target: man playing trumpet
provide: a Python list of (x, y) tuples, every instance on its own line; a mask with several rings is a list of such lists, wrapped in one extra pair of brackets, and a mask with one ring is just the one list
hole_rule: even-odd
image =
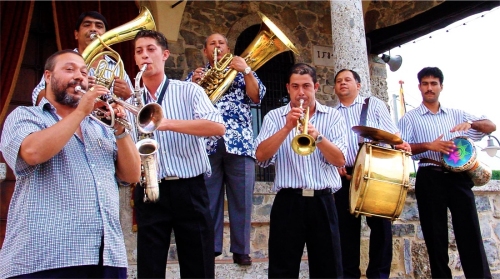
[[(270, 217), (269, 252), (269, 278), (298, 278), (301, 259), (305, 243), (308, 253), (310, 278), (342, 278), (342, 268), (338, 222), (333, 193), (341, 188), (341, 181), (336, 166), (343, 166), (345, 162), (344, 155), (346, 151), (346, 124), (340, 113), (332, 108), (322, 105), (315, 100), (315, 94), (319, 87), (315, 69), (306, 64), (299, 63), (292, 67), (289, 74), (289, 81), (286, 86), (290, 97), (290, 104), (271, 111), (265, 116), (261, 130), (256, 140), (256, 157), (259, 165), (266, 167), (274, 163), (276, 172), (273, 190), (278, 192), (273, 204)], [(302, 156), (295, 153), (291, 145), (292, 139), (295, 137), (297, 122), (303, 115), (307, 106), (309, 110), (308, 134), (315, 140), (316, 149), (309, 156)], [(303, 108), (299, 107), (303, 99)]]
[[(119, 216), (119, 196), (117, 182), (133, 183), (138, 181), (140, 176), (140, 157), (132, 139), (122, 126), (115, 126), (115, 130), (107, 128), (88, 116), (95, 107), (95, 99), (110, 92), (107, 88), (97, 85), (84, 94), (76, 90), (77, 85), (87, 90), (87, 68), (82, 57), (72, 50), (62, 50), (49, 57), (45, 65), (44, 77), (47, 84), (47, 94), (36, 107), (18, 107), (6, 119), (0, 147), (3, 156), (16, 175), (16, 185), (10, 205), (5, 241), (0, 252), (0, 278), (75, 278), (127, 278), (127, 256)], [(119, 116), (123, 116), (121, 107), (117, 105), (115, 113)]]

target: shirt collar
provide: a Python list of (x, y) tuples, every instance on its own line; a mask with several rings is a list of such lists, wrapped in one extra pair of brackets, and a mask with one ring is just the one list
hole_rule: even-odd
[[(358, 94), (356, 98), (354, 100), (352, 104), (348, 106), (353, 106), (355, 104), (364, 104), (366, 99), (366, 98)], [(339, 101), (337, 105), (336, 104), (335, 109), (337, 109), (341, 107), (347, 108), (348, 107), (344, 105)]]
[[(154, 92), (154, 95), (157, 99), (159, 93), (163, 87), (165, 83), (166, 79), (166, 76), (165, 73), (162, 81), (157, 89), (157, 90), (158, 91)], [(147, 94), (148, 95), (152, 95), (151, 92), (149, 92), (147, 88), (144, 85), (144, 90)]]
[[(427, 113), (433, 114), (422, 102), (421, 105), (415, 109), (419, 112), (420, 115), (423, 115)], [(442, 112), (444, 113), (448, 113), (448, 108), (442, 106), (441, 102), (437, 113), (435, 114), (438, 114)]]

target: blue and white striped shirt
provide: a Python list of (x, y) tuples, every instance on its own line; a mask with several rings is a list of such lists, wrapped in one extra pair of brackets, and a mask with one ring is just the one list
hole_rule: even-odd
[[(283, 188), (298, 188), (319, 190), (323, 189), (330, 188), (335, 192), (341, 188), (341, 180), (336, 167), (329, 163), (318, 148), (308, 156), (302, 156), (295, 153), (291, 147), (291, 142), (296, 134), (295, 128), (283, 142), (274, 156), (267, 160), (262, 162), (257, 162), (260, 166), (265, 167), (275, 164), (276, 175), (273, 187), (273, 191), (278, 191)], [(337, 110), (320, 104), (316, 101), (316, 111), (309, 120), (320, 133), (334, 144), (345, 154), (346, 152), (346, 126), (343, 118)], [(286, 105), (268, 112), (264, 118), (260, 133), (256, 139), (255, 146), (258, 146), (262, 142), (276, 133), (285, 126), (287, 115), (291, 109), (290, 104)]]
[(105, 266), (127, 267), (127, 256), (119, 216), (119, 195), (115, 170), (117, 150), (116, 142), (112, 130), (103, 126), (88, 116), (80, 124), (83, 140), (76, 135), (71, 138), (62, 150), (49, 160), (34, 166), (28, 165), (19, 155), (21, 143), (29, 135), (55, 125), (59, 120), (56, 110), (45, 98), (37, 106), (16, 108), (6, 119), (0, 145), (0, 149), (6, 161), (16, 174), (16, 183), (9, 209), (5, 242), (0, 252), (0, 278), (4, 278), (56, 268), (85, 265), (97, 265), (99, 261), (99, 249), (101, 245), (101, 237), (105, 237), (103, 258)]
[[(33, 105), (36, 105), (36, 101), (40, 92), (40, 91), (44, 90), (46, 85), (45, 82), (44, 76), (42, 76), (41, 80), (37, 86), (34, 89), (32, 93), (32, 99)], [(113, 69), (116, 65), (117, 64), (113, 59), (106, 55), (104, 57), (106, 62), (108, 63), (107, 66), (108, 69)], [(133, 87), (131, 82), (130, 79), (125, 71), (124, 72), (124, 79), (127, 83), (133, 92)], [(111, 76), (111, 72), (109, 71), (105, 71), (104, 74), (105, 78), (110, 78)], [(89, 72), (89, 76), (94, 76), (94, 68), (91, 68)], [(117, 68), (115, 72), (116, 75), (120, 74), (119, 73), (119, 68)], [(73, 50), (78, 53), (78, 47)], [(113, 92), (113, 86), (111, 86), (110, 91)]]
[[(347, 107), (339, 102), (335, 107), (344, 117), (348, 128), (347, 137), (348, 141), (346, 161), (346, 166), (350, 167), (354, 166), (358, 150), (359, 150), (358, 135), (351, 130), (352, 127), (359, 125), (362, 108), (366, 98), (358, 95), (350, 106)], [(383, 101), (375, 97), (370, 97), (367, 114), (366, 126), (383, 130), (394, 134), (398, 132), (396, 125), (392, 121), (389, 111)]]
[[(159, 147), (157, 159), (159, 164), (158, 178), (160, 179), (168, 176), (177, 176), (181, 178), (189, 178), (197, 176), (204, 173), (211, 173), (211, 168), (206, 149), (206, 138), (197, 136), (169, 131), (157, 131), (153, 132), (153, 138), (158, 141)], [(204, 119), (223, 124), (223, 120), (219, 112), (213, 105), (202, 88), (198, 85), (192, 82), (188, 82), (170, 79), (169, 84), (161, 104), (165, 119), (187, 120)], [(166, 80), (166, 75), (155, 93), (156, 98), (158, 98)], [(145, 89), (149, 100), (143, 100), (144, 104), (154, 101), (145, 87)], [(137, 140), (136, 130), (132, 129), (133, 140)], [(133, 119), (130, 113), (127, 119)]]
[[(486, 119), (486, 116), (476, 117), (458, 109), (449, 108), (443, 107), (440, 103), (440, 108), (436, 114), (432, 113), (423, 103), (420, 106), (406, 113), (399, 121), (398, 126), (400, 128), (403, 140), (411, 144), (416, 143), (432, 142), (437, 139), (440, 135), (444, 135), (442, 140), (450, 140), (458, 136), (466, 136), (470, 138), (474, 141), (480, 141), (486, 134), (470, 129), (466, 132), (449, 132), (452, 128), (461, 123), (468, 121), (476, 121)], [(426, 151), (412, 156), (412, 160), (419, 160), (423, 158), (431, 159), (439, 162), (441, 159), (441, 153), (433, 151)], [(419, 166), (428, 166), (434, 164), (428, 163), (420, 163)]]

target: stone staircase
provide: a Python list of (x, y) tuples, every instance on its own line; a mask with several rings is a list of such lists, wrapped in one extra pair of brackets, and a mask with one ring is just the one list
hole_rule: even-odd
[[(215, 272), (217, 278), (267, 278), (268, 266), (268, 252), (269, 216), (275, 195), (271, 190), (272, 183), (262, 182), (257, 182), (255, 186), (253, 202), (251, 242), (251, 256), (254, 263), (250, 266), (240, 266), (232, 262), (232, 255), (229, 251), (229, 221), (226, 216), (225, 222), (223, 254), (216, 258)], [(431, 278), (427, 253), (420, 227), (414, 191), (413, 187), (410, 187), (403, 211), (399, 219), (393, 222), (393, 260), (391, 266), (391, 278)], [(484, 244), (493, 277), (500, 278), (500, 181), (491, 181), (484, 187), (474, 187), (474, 190)], [(128, 278), (136, 278), (136, 236), (132, 229), (132, 211), (129, 203), (130, 193), (127, 188), (120, 188), (121, 219), (129, 261)], [(464, 278), (453, 232), (450, 227), (449, 265), (455, 278)], [(166, 278), (181, 278), (177, 259), (175, 240), (173, 236), (171, 243), (166, 273)], [(361, 234), (361, 264), (360, 268), (363, 274), (367, 267), (370, 230), (363, 219)], [(307, 257), (307, 253), (305, 250), (300, 269), (300, 278), (309, 278)]]

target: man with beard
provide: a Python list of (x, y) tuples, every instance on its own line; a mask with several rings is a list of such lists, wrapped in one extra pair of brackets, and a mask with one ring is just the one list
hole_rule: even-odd
[[(14, 277), (19, 278), (120, 278), (126, 278), (127, 258), (119, 217), (119, 196), (117, 182), (130, 183), (139, 181), (140, 175), (140, 157), (132, 139), (123, 127), (115, 125), (115, 130), (107, 128), (88, 116), (94, 108), (95, 99), (110, 92), (105, 87), (96, 85), (83, 94), (76, 90), (77, 85), (87, 91), (87, 68), (82, 57), (72, 50), (63, 50), (52, 55), (46, 62), (44, 76), (47, 86), (47, 94), (36, 107), (18, 107), (6, 118), (0, 146), (3, 156), (16, 175), (16, 183), (9, 209), (5, 241), (0, 252), (0, 278)], [(115, 106), (115, 111), (120, 118), (124, 116), (123, 107)]]
[(443, 89), (444, 75), (438, 67), (425, 67), (418, 73), (419, 87), (422, 97), (422, 105), (406, 113), (398, 123), (403, 139), (409, 143), (413, 154), (412, 159), (419, 160), (419, 166), (416, 177), (415, 186), (415, 192), (422, 230), (429, 257), (432, 278), (453, 278), (449, 265), (448, 246), (448, 209), (451, 214), (454, 233), (462, 267), (466, 278), (492, 278), (484, 248), (475, 201), (474, 193), (470, 189), (475, 185), (466, 172), (452, 172), (445, 169), (440, 161), (443, 154), (448, 154), (457, 149), (452, 139), (458, 136), (466, 136), (473, 140), (478, 141), (487, 134), (496, 130), (496, 125), (484, 117), (476, 117), (462, 110), (445, 107), (439, 101), (440, 93)]
[[(106, 18), (96, 11), (89, 11), (81, 13), (75, 25), (74, 36), (77, 41), (78, 46), (74, 50), (75, 52), (82, 53), (85, 49), (93, 40), (90, 38), (92, 34), (96, 34), (102, 36), (109, 28)], [(111, 90), (113, 94), (125, 100), (131, 96), (133, 87), (128, 75), (124, 71), (124, 78), (115, 77)], [(32, 97), (33, 105), (38, 105), (40, 101), (45, 95), (45, 86), (46, 86), (44, 77), (42, 77), (41, 81), (35, 88), (32, 93)], [(107, 68), (109, 71), (104, 72), (105, 78), (109, 78), (112, 74), (112, 69), (116, 67), (116, 62), (108, 56), (104, 56), (104, 59), (107, 63)], [(95, 82), (95, 73), (94, 69), (100, 61), (97, 58), (88, 74), (89, 85), (93, 85)], [(116, 69), (115, 74), (120, 70)]]

